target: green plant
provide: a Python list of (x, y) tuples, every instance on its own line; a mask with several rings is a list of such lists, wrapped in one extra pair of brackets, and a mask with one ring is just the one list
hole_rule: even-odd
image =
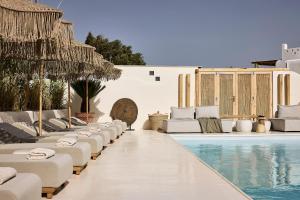
[(65, 100), (66, 100), (64, 95), (65, 89), (64, 85), (65, 86), (63, 81), (51, 81), (49, 90), (51, 98), (51, 109), (61, 109), (65, 108)]
[[(71, 85), (75, 92), (82, 98), (81, 107), (81, 112), (86, 112), (86, 80), (78, 80), (74, 82)], [(100, 80), (88, 80), (88, 113), (90, 110), (90, 103), (89, 101), (103, 90), (104, 90), (106, 86), (103, 86)]]
[(9, 77), (4, 77), (0, 82), (0, 110), (3, 111), (17, 111), (19, 108), (19, 91), (18, 87), (17, 80)]
[[(31, 110), (38, 110), (39, 108), (39, 80), (37, 79), (35, 79), (30, 82), (29, 90), (29, 94), (28, 109)], [(43, 96), (42, 106), (43, 110), (47, 110), (51, 109), (51, 96), (49, 90), (49, 83), (46, 82), (48, 81), (43, 80), (43, 84), (42, 93), (43, 93), (42, 98)]]

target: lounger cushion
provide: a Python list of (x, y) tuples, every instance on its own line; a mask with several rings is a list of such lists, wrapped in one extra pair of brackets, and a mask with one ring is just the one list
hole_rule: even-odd
[[(0, 123), (0, 130), (2, 130), (10, 134), (16, 138), (20, 140), (20, 142), (30, 142), (32, 143), (36, 141), (35, 137), (20, 129), (19, 129), (12, 125), (8, 123)], [(9, 143), (13, 143), (16, 141), (13, 141)], [(8, 143), (10, 142), (5, 142)]]
[(278, 105), (278, 118), (284, 119), (287, 118), (296, 118), (300, 119), (300, 105), (294, 105), (288, 106)]
[(196, 119), (201, 118), (220, 118), (219, 111), (219, 106), (202, 106), (200, 107), (196, 107), (195, 109), (196, 115)]
[(174, 119), (194, 119), (194, 112), (195, 112), (194, 108), (183, 108), (171, 107), (171, 118)]
[(42, 187), (42, 183), (40, 178), (36, 175), (31, 173), (18, 173), (17, 176), (0, 186), (0, 199), (3, 200), (41, 200)]
[[(89, 137), (81, 137), (81, 135), (78, 139), (78, 142), (84, 142), (89, 143), (89, 144), (91, 148), (91, 152), (94, 153), (99, 153), (103, 148), (103, 140), (101, 136), (99, 135), (93, 135)], [(55, 135), (57, 136), (51, 136), (43, 138), (38, 141), (40, 143), (56, 143), (59, 138), (64, 137), (63, 135), (61, 136)]]
[(72, 158), (73, 162), (73, 166), (83, 166), (89, 162), (91, 153), (91, 148), (89, 144), (81, 142), (74, 145), (75, 146), (65, 147), (59, 147), (54, 143), (34, 143), (10, 144), (0, 145), (0, 154), (10, 154), (17, 150), (24, 150), (36, 148), (48, 148), (53, 150), (58, 153), (67, 154), (69, 154)]
[(169, 119), (171, 120), (167, 120), (163, 121), (163, 128), (166, 132), (171, 133), (184, 133), (188, 132), (193, 133), (201, 132), (201, 128), (198, 121), (194, 119)]
[(16, 169), (20, 173), (33, 173), (37, 175), (41, 178), (43, 187), (49, 187), (58, 188), (70, 178), (73, 172), (73, 166), (72, 159), (69, 155), (65, 154), (57, 154), (49, 159), (41, 160), (28, 160), (25, 155), (1, 154), (0, 155), (0, 167), (8, 166)]

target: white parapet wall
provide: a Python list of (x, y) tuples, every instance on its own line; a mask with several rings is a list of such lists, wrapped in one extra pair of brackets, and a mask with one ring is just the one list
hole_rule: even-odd
[[(110, 81), (106, 83), (106, 89), (93, 100), (97, 103), (95, 109), (104, 113), (103, 117), (100, 117), (100, 121), (107, 121), (111, 120), (109, 115), (113, 104), (118, 100), (122, 98), (130, 98), (138, 105), (138, 116), (137, 121), (133, 124), (133, 128), (139, 129), (144, 128), (149, 128), (149, 124), (147, 122), (148, 114), (152, 114), (158, 111), (162, 113), (170, 113), (170, 106), (177, 106), (178, 96), (178, 74), (191, 74), (191, 105), (194, 105), (194, 75), (196, 67), (188, 66), (184, 67), (160, 66), (115, 66), (118, 68), (122, 69), (122, 74), (121, 78), (115, 81)], [(155, 75), (149, 75), (152, 70)], [(159, 77), (159, 81), (155, 80)]]

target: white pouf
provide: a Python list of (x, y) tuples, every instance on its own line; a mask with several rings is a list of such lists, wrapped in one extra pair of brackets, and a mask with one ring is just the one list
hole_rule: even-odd
[(250, 120), (238, 120), (236, 123), (236, 130), (239, 132), (251, 132), (252, 130), (252, 121)]

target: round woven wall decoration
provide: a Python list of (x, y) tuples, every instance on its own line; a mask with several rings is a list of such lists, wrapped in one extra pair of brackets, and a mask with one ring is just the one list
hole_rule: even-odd
[(115, 102), (111, 111), (110, 115), (113, 120), (118, 119), (123, 121), (127, 123), (128, 126), (130, 126), (136, 121), (138, 113), (138, 108), (135, 102), (132, 100), (128, 98), (124, 98), (120, 99), (116, 102)]

